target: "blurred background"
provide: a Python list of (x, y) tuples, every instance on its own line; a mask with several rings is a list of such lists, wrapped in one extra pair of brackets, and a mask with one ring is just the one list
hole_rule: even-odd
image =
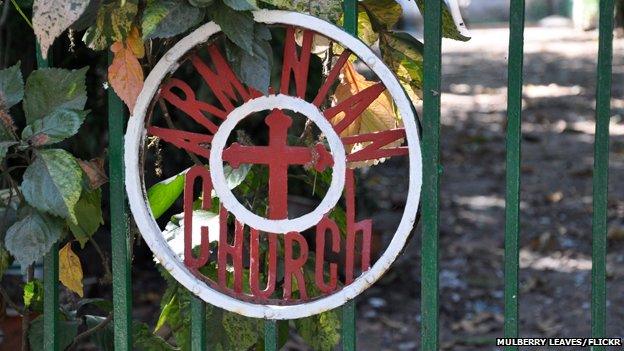
[[(591, 191), (596, 73), (598, 0), (527, 0), (522, 131), (522, 154), (520, 314), (522, 336), (588, 337), (590, 333), (591, 209)], [(466, 27), (471, 40), (465, 43), (443, 39), (442, 114), (441, 140), (443, 169), (441, 192), (440, 274), (441, 304), (440, 318), (441, 346), (444, 350), (495, 350), (492, 339), (503, 334), (503, 257), (506, 100), (509, 0), (457, 0), (455, 21)], [(420, 230), (419, 226), (408, 247), (384, 277), (358, 299), (358, 345), (360, 350), (418, 350), (420, 341)], [(624, 152), (624, 40), (621, 30), (616, 30), (614, 42), (610, 162), (609, 231), (607, 264), (608, 282), (608, 336), (624, 336)], [(61, 52), (75, 39), (63, 36), (64, 45), (55, 46), (56, 66), (71, 68), (92, 65), (88, 78), (89, 103), (92, 112), (79, 135), (69, 147), (81, 159), (105, 155), (100, 145), (106, 145), (106, 94), (103, 88), (106, 72), (106, 58), (90, 51), (78, 40), (71, 53)], [(155, 324), (164, 283), (153, 262), (151, 253), (143, 242), (136, 242), (133, 269), (134, 297), (134, 318)], [(0, 69), (21, 60), (25, 74), (35, 67), (32, 31), (16, 16), (0, 17)], [(95, 255), (88, 246), (81, 254), (85, 271), (87, 296), (110, 296), (109, 286), (97, 282), (105, 272)], [(413, 0), (401, 0), (405, 12), (399, 27), (417, 37), (422, 38), (422, 20)], [(295, 335), (287, 345), (289, 350), (309, 350)], [(96, 237), (99, 242), (108, 244), (109, 228), (103, 227)], [(394, 182), (381, 184), (380, 194), (391, 194)], [(621, 24), (624, 2), (619, 0), (618, 15)], [(387, 212), (387, 216), (400, 216), (400, 212)], [(29, 1), (15, 0), (27, 8)], [(11, 271), (18, 276), (19, 267)]]

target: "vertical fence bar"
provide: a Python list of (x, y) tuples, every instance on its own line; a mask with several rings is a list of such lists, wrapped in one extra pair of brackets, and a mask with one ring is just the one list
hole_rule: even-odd
[[(598, 338), (606, 336), (606, 250), (607, 228), (607, 211), (609, 152), (609, 127), (611, 110), (610, 106), (612, 73), (612, 49), (614, 6), (614, 0), (600, 0), (599, 32), (599, 45), (597, 71), (596, 106), (596, 125), (594, 147), (593, 194), (592, 239), (592, 268), (591, 321), (592, 337)], [(592, 347), (592, 350), (605, 350), (604, 346), (599, 347)]]
[(278, 339), (277, 320), (265, 320), (265, 351), (277, 351), (278, 347)]
[(438, 241), (439, 233), (439, 180), (441, 171), (439, 142), (440, 132), (440, 103), (441, 59), (441, 20), (442, 0), (424, 0), (424, 61), (423, 104), (423, 194), (422, 209), (423, 226), (421, 252), (422, 263), (421, 306), (422, 315), (421, 342), (423, 351), (437, 351), (439, 342), (438, 337), (439, 293), (438, 255), (439, 247)]
[[(341, 335), (342, 351), (356, 351), (356, 300), (354, 299), (347, 302), (341, 309), (341, 318), (342, 324)], [(343, 0), (344, 19), (343, 28), (349, 33), (357, 37), (358, 11), (358, 0)]]
[[(44, 341), (43, 345), (45, 350), (55, 351), (59, 350), (58, 335), (59, 307), (59, 262), (58, 258), (59, 244), (57, 242), (52, 245), (49, 252), (45, 255), (43, 260), (44, 296), (43, 316), (44, 322)], [(40, 46), (36, 42), (36, 48), (37, 64), (38, 68), (49, 68), (52, 64), (51, 57), (44, 59), (40, 50)]]
[[(132, 307), (131, 288), (131, 263), (130, 238), (128, 228), (128, 220), (124, 184), (124, 159), (123, 155), (124, 131), (126, 116), (125, 109), (119, 97), (109, 87), (108, 94), (109, 167), (110, 187), (110, 206), (113, 290), (114, 343), (116, 351), (132, 351), (132, 324), (131, 311)], [(112, 60), (112, 55), (110, 52), (108, 58), (110, 64)]]
[(203, 300), (196, 296), (192, 296), (191, 303), (191, 331), (190, 335), (191, 339), (191, 351), (207, 351), (206, 326), (206, 306)]
[[(525, 7), (525, 0), (511, 0), (510, 4), (508, 74), (506, 150), (506, 186), (504, 271), (505, 269), (504, 290), (504, 336), (509, 338), (518, 337), (518, 280), (519, 264), (520, 188), (521, 156), (521, 125), (522, 103), (523, 69), (523, 54)], [(518, 346), (506, 346), (505, 351), (517, 350)]]

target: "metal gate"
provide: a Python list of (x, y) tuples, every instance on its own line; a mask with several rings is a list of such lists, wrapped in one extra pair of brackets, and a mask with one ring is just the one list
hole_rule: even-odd
[[(421, 273), (422, 277), (421, 294), (422, 323), (420, 331), (423, 351), (434, 351), (439, 349), (438, 327), (439, 297), (438, 285), (439, 187), (442, 171), (440, 159), (440, 100), (442, 5), (441, 0), (424, 0), (424, 69), (422, 137), (423, 163)], [(593, 190), (591, 322), (592, 337), (606, 337), (606, 258), (609, 130), (612, 70), (612, 49), (614, 0), (600, 0), (599, 41), (596, 101), (596, 129), (594, 147)], [(506, 154), (506, 215), (504, 268), (505, 272), (504, 293), (504, 337), (515, 337), (519, 335), (518, 305), (520, 169), (521, 118), (523, 74), (523, 45), (525, 0), (510, 0), (510, 37), (508, 69), (508, 98)], [(111, 227), (115, 350), (131, 350), (132, 305), (130, 240), (124, 183), (123, 138), (127, 115), (120, 99), (109, 89), (108, 93), (110, 204)], [(44, 350), (58, 350), (59, 307), (58, 280), (58, 243), (44, 258)], [(193, 299), (191, 309), (191, 328), (192, 350), (206, 350), (206, 326), (204, 301)], [(342, 350), (356, 350), (356, 301), (352, 300), (341, 308), (342, 320)], [(357, 29), (358, 0), (344, 0), (344, 28), (355, 36)], [(265, 323), (265, 351), (277, 350), (277, 323), (268, 319)], [(38, 55), (38, 67), (51, 67), (51, 62)], [(592, 350), (605, 350), (604, 346), (596, 346)], [(518, 350), (513, 346), (508, 346), (505, 350)]]

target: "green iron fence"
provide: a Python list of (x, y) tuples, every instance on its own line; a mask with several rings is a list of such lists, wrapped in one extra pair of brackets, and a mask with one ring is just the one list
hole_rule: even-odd
[[(438, 315), (439, 307), (438, 271), (439, 231), (439, 187), (442, 170), (439, 147), (440, 133), (440, 102), (442, 3), (438, 0), (425, 0), (424, 19), (424, 71), (422, 133), (423, 166), (421, 272), (422, 276), (421, 293), (421, 350), (434, 351), (439, 349)], [(609, 130), (612, 68), (612, 40), (614, 0), (600, 0), (599, 40), (596, 100), (596, 127), (594, 151), (593, 192), (591, 329), (592, 337), (606, 337), (606, 258)], [(515, 337), (519, 336), (518, 296), (520, 201), (521, 122), (523, 71), (523, 44), (525, 0), (510, 0), (510, 37), (508, 71), (508, 111), (506, 153), (506, 196), (504, 318), (504, 337)], [(124, 183), (123, 138), (127, 114), (120, 99), (109, 88), (108, 97), (110, 201), (112, 256), (115, 351), (132, 350), (131, 240), (128, 228), (129, 219), (126, 205)], [(58, 282), (58, 245), (55, 245), (44, 259), (44, 350), (59, 351), (58, 334), (59, 307)], [(206, 350), (205, 303), (195, 297), (191, 305), (191, 326), (192, 350)], [(356, 301), (351, 301), (342, 307), (342, 349), (347, 351), (356, 350)], [(344, 0), (344, 28), (353, 35), (357, 35), (357, 0)], [(277, 350), (278, 325), (276, 321), (265, 321), (265, 351)], [(38, 67), (51, 67), (52, 61), (43, 59), (38, 52)], [(511, 345), (506, 350), (518, 350)], [(592, 350), (604, 350), (603, 346)]]

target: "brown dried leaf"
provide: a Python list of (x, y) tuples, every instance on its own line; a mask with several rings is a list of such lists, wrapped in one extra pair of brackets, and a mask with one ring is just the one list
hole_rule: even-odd
[(108, 178), (106, 173), (104, 169), (104, 160), (101, 158), (95, 158), (88, 161), (82, 160), (78, 160), (79, 165), (83, 170), (87, 176), (91, 188), (96, 189), (107, 182)]
[[(395, 110), (392, 98), (388, 92), (384, 91), (352, 124), (341, 133), (341, 137), (383, 131), (403, 127), (402, 121)], [(369, 87), (377, 83), (368, 80), (362, 75), (358, 73), (351, 62), (347, 62), (342, 72), (343, 74), (342, 80), (336, 89), (334, 96), (337, 103), (341, 102)], [(354, 168), (376, 164), (385, 160), (385, 159), (362, 161), (349, 163), (349, 167)], [(348, 148), (347, 152), (353, 152), (361, 149), (369, 143), (365, 144), (355, 144)], [(340, 122), (344, 117), (344, 113), (340, 113), (334, 117), (330, 122), (335, 125)], [(390, 148), (398, 146), (402, 144), (404, 140), (400, 140), (394, 143), (389, 144), (384, 148)]]
[(143, 86), (144, 77), (142, 68), (137, 57), (132, 49), (120, 42), (115, 42), (111, 47), (111, 51), (115, 54), (112, 63), (108, 69), (108, 79), (112, 87), (117, 94), (126, 104), (131, 111), (132, 111)]

